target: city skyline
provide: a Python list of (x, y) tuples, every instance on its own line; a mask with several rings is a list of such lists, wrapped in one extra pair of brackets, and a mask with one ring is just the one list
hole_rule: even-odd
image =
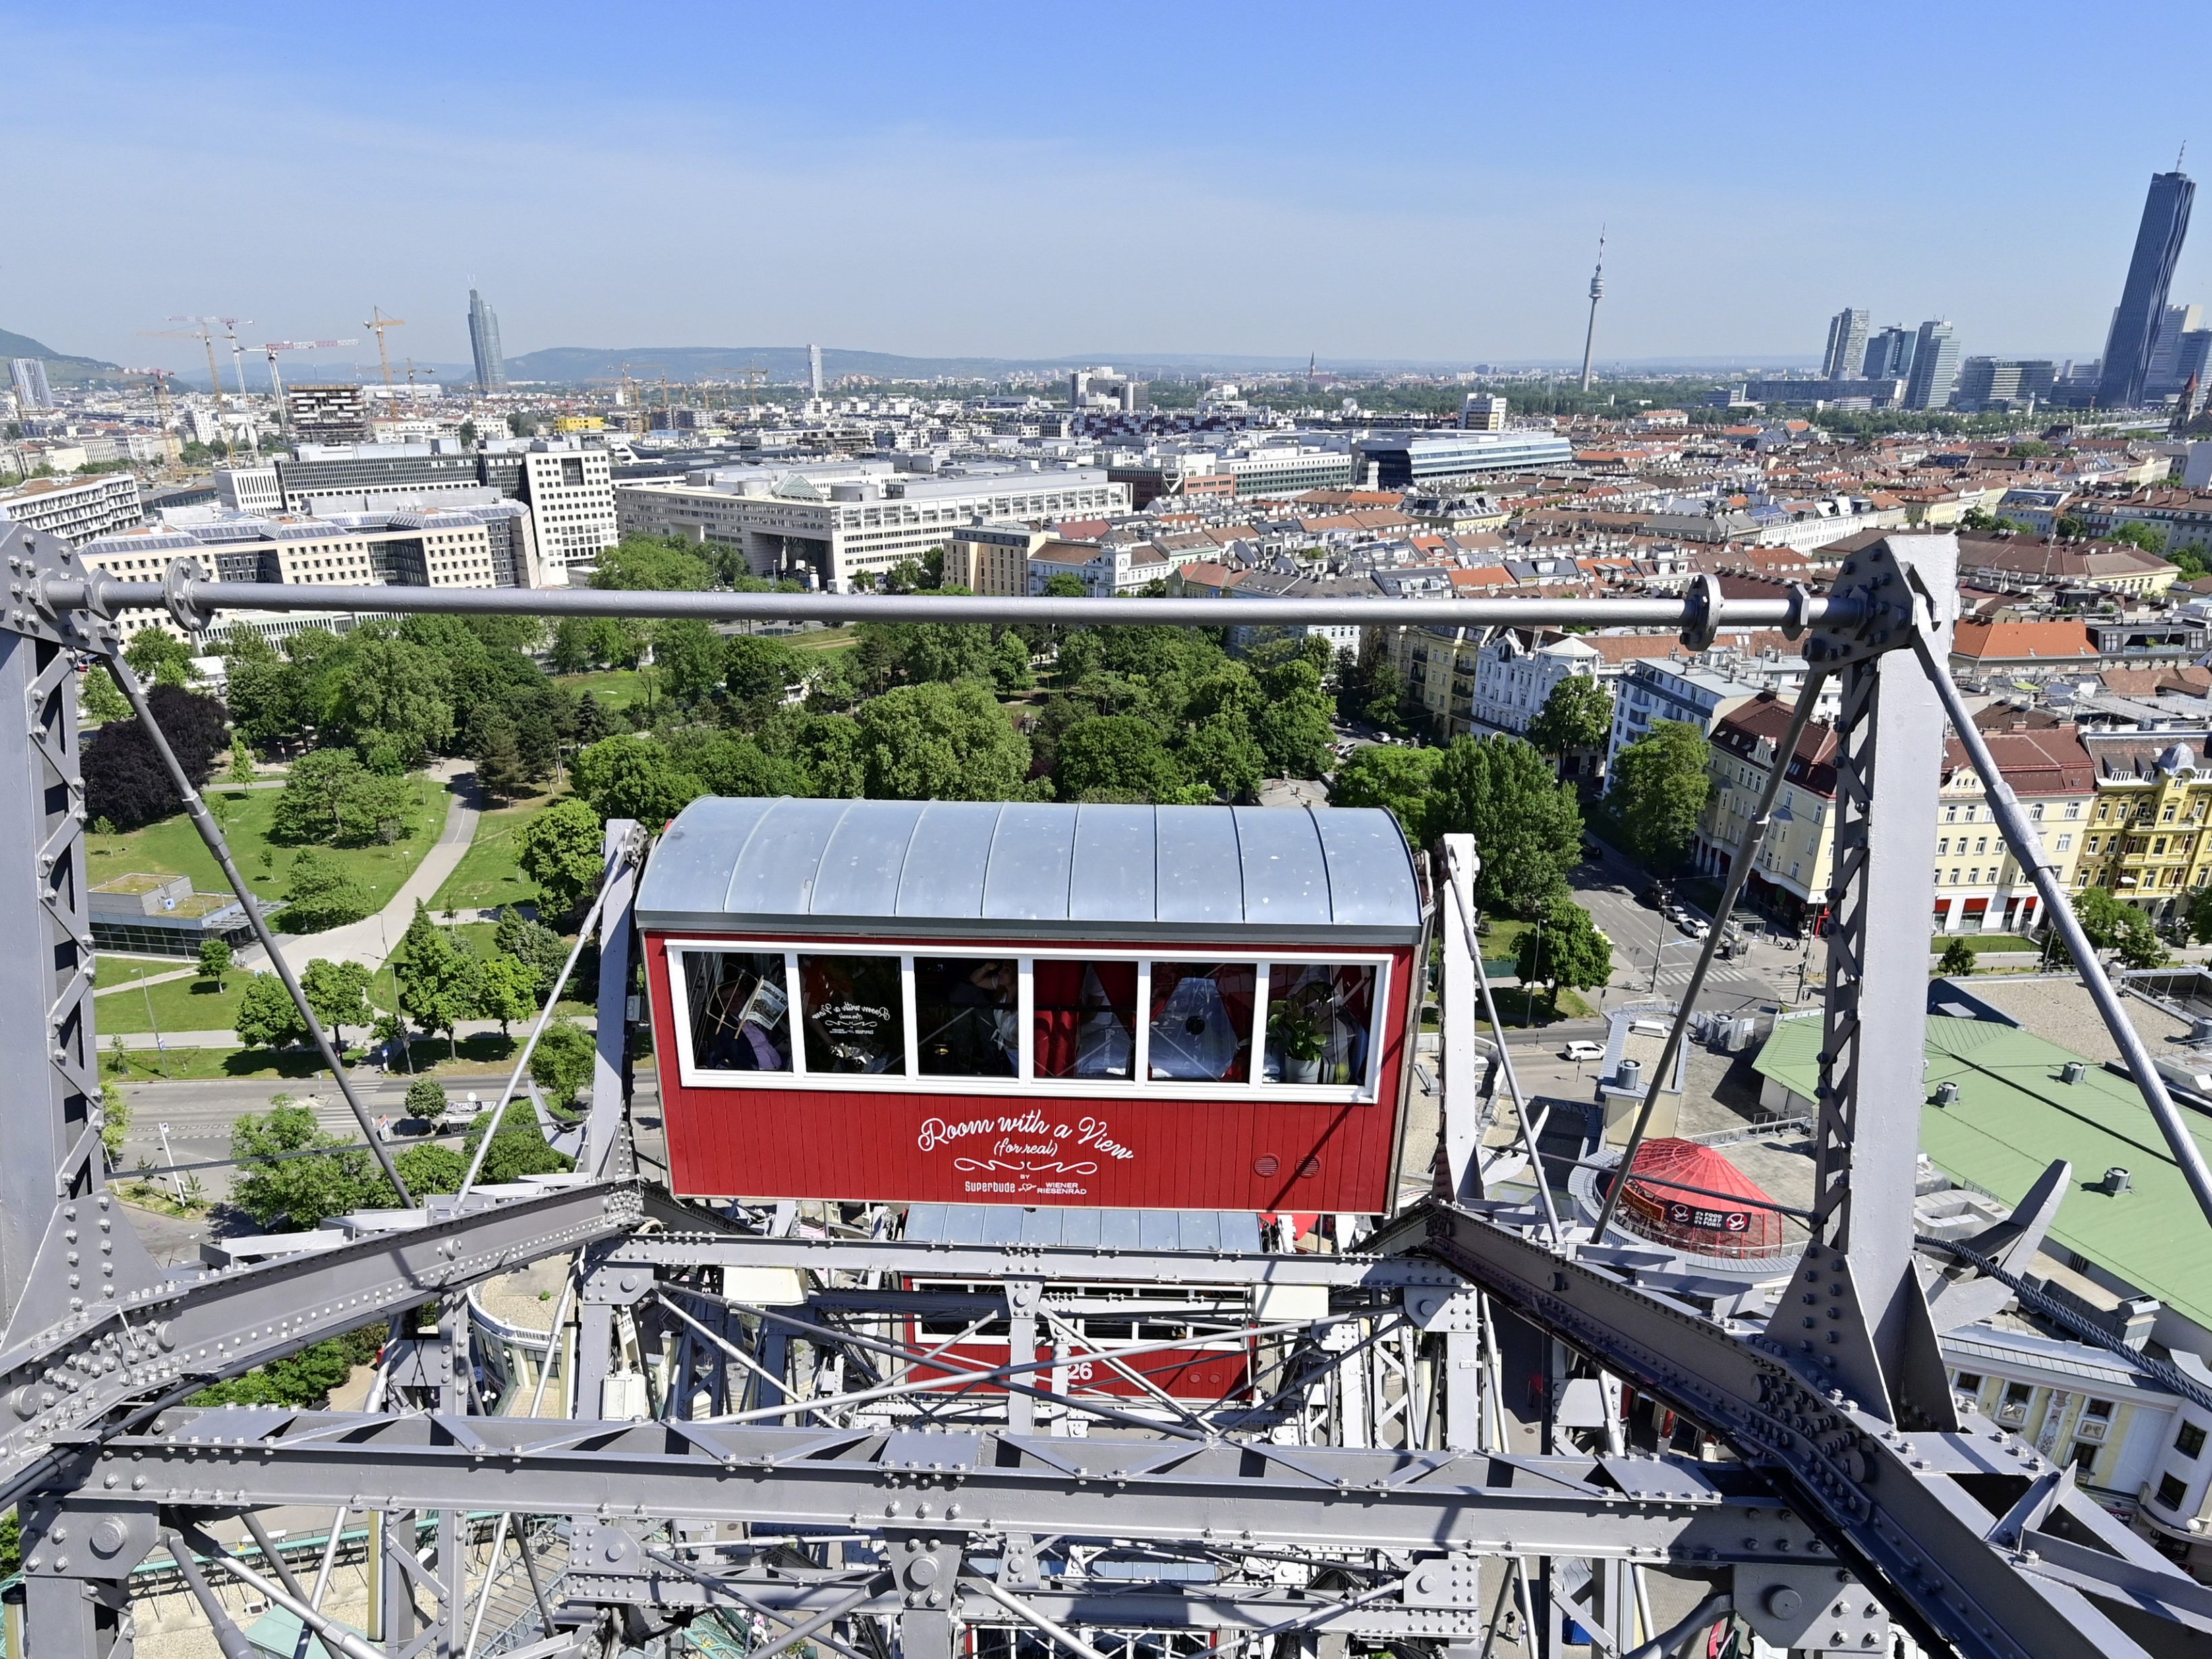
[[(127, 6), (86, 21), (17, 10), (9, 27), (43, 70), (0, 116), (0, 131), (51, 160), (15, 180), (23, 222), (52, 225), (63, 257), (18, 251), (0, 261), (0, 324), (66, 352), (134, 362), (169, 351), (136, 335), (177, 311), (245, 313), (296, 336), (336, 331), (374, 302), (414, 319), (406, 343), (419, 361), (465, 364), (468, 279), (498, 301), (506, 350), (809, 340), (917, 356), (1240, 356), (1410, 362), (1576, 362), (1587, 323), (1590, 243), (1607, 226), (1607, 289), (1596, 362), (1820, 360), (1822, 320), (1846, 304), (1899, 322), (1949, 317), (1968, 351), (2087, 360), (2101, 350), (2148, 177), (2172, 165), (2176, 115), (2116, 94), (2094, 135), (2047, 149), (1876, 85), (1850, 122), (1822, 125), (1778, 147), (1728, 138), (1658, 88), (1711, 67), (1710, 30), (1619, 9), (1605, 23), (1616, 49), (1586, 58), (1581, 36), (1529, 18), (1441, 19), (1436, 52), (1332, 53), (1321, 82), (1309, 48), (1333, 16), (1318, 7), (1176, 15), (1178, 52), (1135, 56), (1139, 15), (1025, 27), (1006, 8), (973, 7), (950, 29), (864, 8), (822, 90), (727, 73), (737, 61), (808, 62), (811, 36), (792, 20), (705, 25), (681, 53), (578, 10), (524, 38), (467, 15), (422, 13), (431, 53), (404, 105), (337, 21), (292, 15), (256, 21), (280, 74), (251, 100), (177, 106), (132, 90), (196, 84), (228, 51), (158, 11)], [(1978, 72), (2028, 82), (2063, 71), (2093, 100), (2123, 72), (2083, 46), (2094, 23), (2051, 8), (2036, 27), (1984, 27), (1978, 10), (1914, 20), (1934, 55), (1971, 38)], [(312, 223), (360, 228), (337, 271), (313, 236), (242, 234), (237, 201), (210, 195), (216, 158), (251, 155), (261, 198), (303, 203)], [(951, 254), (962, 237), (1006, 220), (1055, 259), (1054, 284)], [(1535, 77), (1500, 75), (1470, 91), (1447, 70), (1458, 34), (1494, 64), (1577, 63), (1577, 100), (1563, 108)], [(1751, 86), (1816, 47), (1810, 22), (1789, 19), (1747, 44), (1733, 69)], [(1473, 99), (1483, 118), (1450, 146), (1392, 137), (1407, 111)], [(2185, 250), (2171, 295), (2212, 300), (2212, 258)], [(1114, 95), (1036, 99), (1079, 64)], [(782, 220), (773, 260), (751, 253), (751, 225)], [(970, 100), (914, 95), (947, 76), (976, 89)], [(100, 182), (131, 192), (132, 213), (100, 211)], [(1030, 112), (1018, 123), (977, 118), (1011, 94)], [(1130, 282), (1150, 249), (1167, 260), (1167, 280)], [(476, 73), (495, 33), (503, 70), (496, 83)], [(947, 258), (885, 261), (918, 237)], [(1963, 198), (1937, 174), (1975, 179)], [(699, 216), (717, 198), (744, 210)]]

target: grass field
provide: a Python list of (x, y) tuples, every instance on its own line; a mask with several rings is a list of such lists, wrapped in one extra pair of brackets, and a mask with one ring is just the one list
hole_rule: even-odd
[(1931, 940), (1931, 952), (1940, 954), (1951, 945), (1955, 938), (1977, 954), (1987, 952), (2037, 952), (2042, 948), (2036, 941), (2012, 934), (1981, 934), (1978, 935), (1935, 936)]
[(194, 978), (173, 980), (97, 999), (95, 1008), (97, 1028), (103, 1036), (114, 1032), (130, 1033), (230, 1030), (234, 1027), (240, 1000), (251, 975), (235, 968), (227, 977), (227, 988), (218, 989), (216, 981)]
[(611, 670), (555, 677), (557, 684), (580, 695), (590, 694), (605, 708), (617, 710), (644, 701), (647, 695), (647, 673), (634, 670)]
[(431, 908), (441, 917), (448, 908), (458, 910), (534, 903), (538, 895), (535, 884), (520, 872), (515, 861), (515, 835), (531, 820), (551, 805), (558, 797), (541, 797), (481, 814), (472, 842), (454, 871), (434, 897)]
[[(88, 833), (88, 872), (94, 884), (129, 872), (190, 876), (198, 891), (227, 892), (228, 884), (187, 817), (181, 813), (142, 829), (121, 834)], [(270, 843), (268, 827), (281, 791), (224, 789), (216, 787), (207, 793), (238, 865), (258, 896), (271, 901), (282, 900), (298, 849)], [(419, 776), (410, 781), (418, 803), (412, 834), (389, 846), (319, 849), (368, 890), (372, 909), (382, 907), (412, 872), (443, 828), (447, 807), (447, 792), (437, 780)]]
[(147, 957), (110, 955), (103, 951), (98, 956), (95, 969), (95, 989), (101, 989), (129, 983), (142, 978), (193, 968), (191, 960), (173, 957)]

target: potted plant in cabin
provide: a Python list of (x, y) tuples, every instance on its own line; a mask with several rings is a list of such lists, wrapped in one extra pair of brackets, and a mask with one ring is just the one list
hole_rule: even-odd
[(1277, 1002), (1269, 1013), (1268, 1033), (1277, 1053), (1282, 1082), (1311, 1085), (1321, 1080), (1322, 1065), (1327, 1048), (1329, 1030), (1327, 1011), (1316, 1007), (1311, 1000), (1294, 995)]

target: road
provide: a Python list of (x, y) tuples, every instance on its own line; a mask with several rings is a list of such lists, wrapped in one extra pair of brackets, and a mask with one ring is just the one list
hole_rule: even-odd
[[(1577, 867), (1570, 876), (1573, 899), (1589, 911), (1596, 925), (1613, 943), (1614, 973), (1611, 985), (1599, 994), (1601, 1010), (1650, 1000), (1675, 1000), (1688, 983), (1702, 943), (1690, 938), (1636, 896), (1649, 879), (1625, 861), (1608, 854)], [(1715, 960), (1696, 1006), (1702, 1011), (1729, 1012), (1751, 1004), (1790, 1000), (1796, 995), (1805, 947), (1796, 941), (1781, 942), (1761, 931), (1755, 934), (1747, 952), (1736, 958)], [(1655, 989), (1653, 963), (1655, 951), (1660, 959)], [(1822, 965), (1816, 951), (1813, 965), (1816, 975)], [(1739, 908), (1740, 919), (1753, 915)]]

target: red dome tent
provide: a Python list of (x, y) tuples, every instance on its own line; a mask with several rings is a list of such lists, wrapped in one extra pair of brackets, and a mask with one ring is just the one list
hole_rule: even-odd
[(1626, 1229), (1647, 1239), (1701, 1255), (1742, 1257), (1773, 1254), (1784, 1245), (1783, 1218), (1771, 1206), (1771, 1200), (1719, 1151), (1675, 1137), (1645, 1141), (1635, 1158), (1616, 1216)]

